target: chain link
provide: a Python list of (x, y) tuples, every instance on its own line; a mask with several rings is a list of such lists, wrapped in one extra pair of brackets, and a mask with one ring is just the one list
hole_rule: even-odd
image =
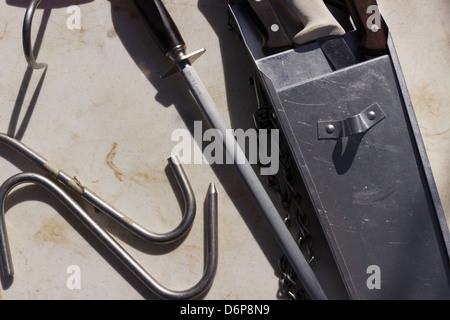
[[(255, 89), (258, 107), (257, 111), (253, 114), (254, 124), (258, 132), (261, 129), (266, 129), (269, 133), (274, 129), (278, 129), (280, 134), (279, 149), (279, 157), (281, 170), (275, 175), (267, 176), (267, 181), (269, 188), (273, 190), (278, 196), (284, 211), (284, 215), (283, 219), (285, 224), (290, 231), (309, 263), (313, 262), (314, 256), (312, 248), (313, 242), (313, 238), (308, 228), (307, 216), (302, 208), (302, 197), (296, 190), (296, 184), (298, 177), (298, 172), (296, 168), (295, 163), (284, 136), (277, 123), (273, 109), (265, 101), (263, 91), (255, 75), (249, 79)], [(308, 298), (306, 293), (294, 270), (290, 264), (286, 256), (283, 255), (278, 261), (278, 265), (280, 273), (280, 288), (288, 300), (303, 300)], [(242, 39), (239, 29), (230, 12), (229, 11), (228, 24), (230, 30), (235, 33), (240, 40)], [(234, 0), (230, 0), (231, 5)], [(260, 162), (259, 166), (264, 166)]]
[[(311, 262), (314, 258), (312, 247), (313, 243), (313, 238), (308, 228), (308, 224), (307, 217), (302, 207), (302, 196), (296, 191), (296, 183), (298, 178), (298, 174), (293, 157), (288, 147), (282, 131), (278, 126), (273, 109), (267, 106), (264, 102), (264, 98), (259, 84), (253, 76), (250, 83), (254, 85), (258, 101), (258, 109), (254, 114), (254, 123), (257, 130), (262, 129), (267, 129), (269, 133), (272, 129), (278, 129), (280, 134), (279, 149), (279, 157), (280, 169), (278, 174), (267, 176), (267, 181), (269, 188), (277, 194), (284, 211), (284, 215), (283, 219), (285, 224), (290, 231), (308, 261)], [(278, 265), (280, 273), (280, 286), (287, 299), (294, 300), (300, 300), (307, 299), (307, 295), (304, 290), (295, 272), (289, 262), (286, 256), (283, 255), (278, 261)]]

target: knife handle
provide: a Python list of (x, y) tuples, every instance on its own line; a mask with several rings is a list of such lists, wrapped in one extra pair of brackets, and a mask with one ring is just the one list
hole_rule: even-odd
[(160, 50), (165, 56), (170, 57), (178, 50), (186, 47), (185, 43), (176, 25), (161, 0), (134, 0), (135, 3), (141, 14), (144, 21), (149, 28), (149, 30)]
[(303, 29), (295, 35), (293, 41), (299, 45), (303, 44), (329, 36), (343, 36), (346, 32), (328, 9), (323, 1), (324, 0), (284, 0), (287, 5), (294, 15), (299, 19), (303, 26)]
[(346, 0), (346, 3), (351, 16), (357, 30), (360, 33), (361, 37), (360, 49), (363, 54), (370, 55), (379, 55), (387, 52), (387, 47), (388, 27), (378, 9), (378, 5), (376, 0)]
[(272, 54), (290, 49), (293, 45), (291, 39), (277, 15), (269, 0), (243, 0), (241, 2), (247, 10), (250, 16), (264, 36), (264, 41), (262, 49), (265, 54)]

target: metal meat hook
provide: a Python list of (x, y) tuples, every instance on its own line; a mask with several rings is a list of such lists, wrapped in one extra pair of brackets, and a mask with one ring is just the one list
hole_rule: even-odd
[(31, 0), (31, 1), (26, 11), (23, 23), (22, 33), (23, 49), (25, 57), (29, 66), (34, 69), (40, 69), (48, 67), (46, 63), (41, 63), (37, 62), (34, 56), (33, 49), (31, 42), (31, 32), (32, 22), (35, 10), (39, 4), (40, 4), (41, 0)]
[(183, 194), (185, 205), (184, 213), (181, 221), (177, 227), (170, 231), (165, 233), (155, 233), (148, 230), (119, 211), (86, 187), (82, 185), (80, 181), (65, 172), (16, 139), (10, 137), (4, 133), (0, 133), (0, 143), (8, 146), (49, 173), (57, 181), (66, 186), (92, 205), (113, 219), (125, 228), (139, 237), (153, 243), (168, 243), (176, 241), (183, 237), (189, 231), (195, 217), (196, 211), (196, 203), (194, 194), (189, 182), (178, 158), (174, 157), (169, 158), (168, 161), (176, 178), (180, 188)]
[(141, 282), (155, 294), (164, 299), (193, 299), (199, 297), (208, 290), (212, 283), (217, 267), (218, 256), (217, 251), (217, 195), (214, 185), (211, 183), (208, 191), (208, 231), (207, 242), (206, 265), (203, 275), (199, 282), (189, 289), (182, 291), (177, 291), (171, 290), (163, 286), (159, 283), (132, 257), (102, 228), (59, 186), (49, 179), (41, 175), (33, 173), (19, 173), (9, 178), (1, 185), (0, 190), (1, 211), (0, 212), (0, 254), (3, 276), (10, 277), (13, 275), (13, 269), (11, 256), (5, 224), (4, 205), (6, 199), (9, 193), (15, 186), (25, 183), (34, 183), (42, 186), (52, 193), (56, 197), (69, 209)]

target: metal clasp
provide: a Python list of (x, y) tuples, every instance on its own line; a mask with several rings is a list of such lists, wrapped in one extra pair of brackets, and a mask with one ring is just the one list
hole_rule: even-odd
[(343, 120), (318, 121), (318, 136), (319, 140), (332, 139), (337, 139), (352, 136), (365, 132), (384, 119), (386, 115), (378, 104), (375, 103), (358, 114)]

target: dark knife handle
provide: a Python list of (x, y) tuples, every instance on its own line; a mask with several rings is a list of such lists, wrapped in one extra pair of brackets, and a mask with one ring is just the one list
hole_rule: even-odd
[(294, 47), (290, 37), (287, 33), (284, 26), (281, 22), (276, 13), (269, 0), (242, 0), (241, 2), (246, 9), (249, 15), (258, 27), (258, 29), (262, 32), (264, 39), (263, 46), (262, 48), (264, 53), (268, 55), (284, 51)]
[[(360, 47), (361, 53), (368, 55), (380, 55), (386, 53), (388, 50), (387, 46), (388, 30), (387, 25), (379, 11), (377, 12), (370, 10), (370, 6), (375, 6), (378, 8), (377, 0), (346, 0), (346, 3), (354, 24), (361, 36), (361, 42)], [(373, 20), (378, 20), (378, 30), (371, 30), (368, 25)]]
[(143, 18), (149, 28), (150, 32), (161, 51), (164, 55), (169, 56), (176, 50), (181, 47), (185, 48), (185, 43), (176, 25), (161, 0), (134, 0), (134, 1), (142, 15)]

